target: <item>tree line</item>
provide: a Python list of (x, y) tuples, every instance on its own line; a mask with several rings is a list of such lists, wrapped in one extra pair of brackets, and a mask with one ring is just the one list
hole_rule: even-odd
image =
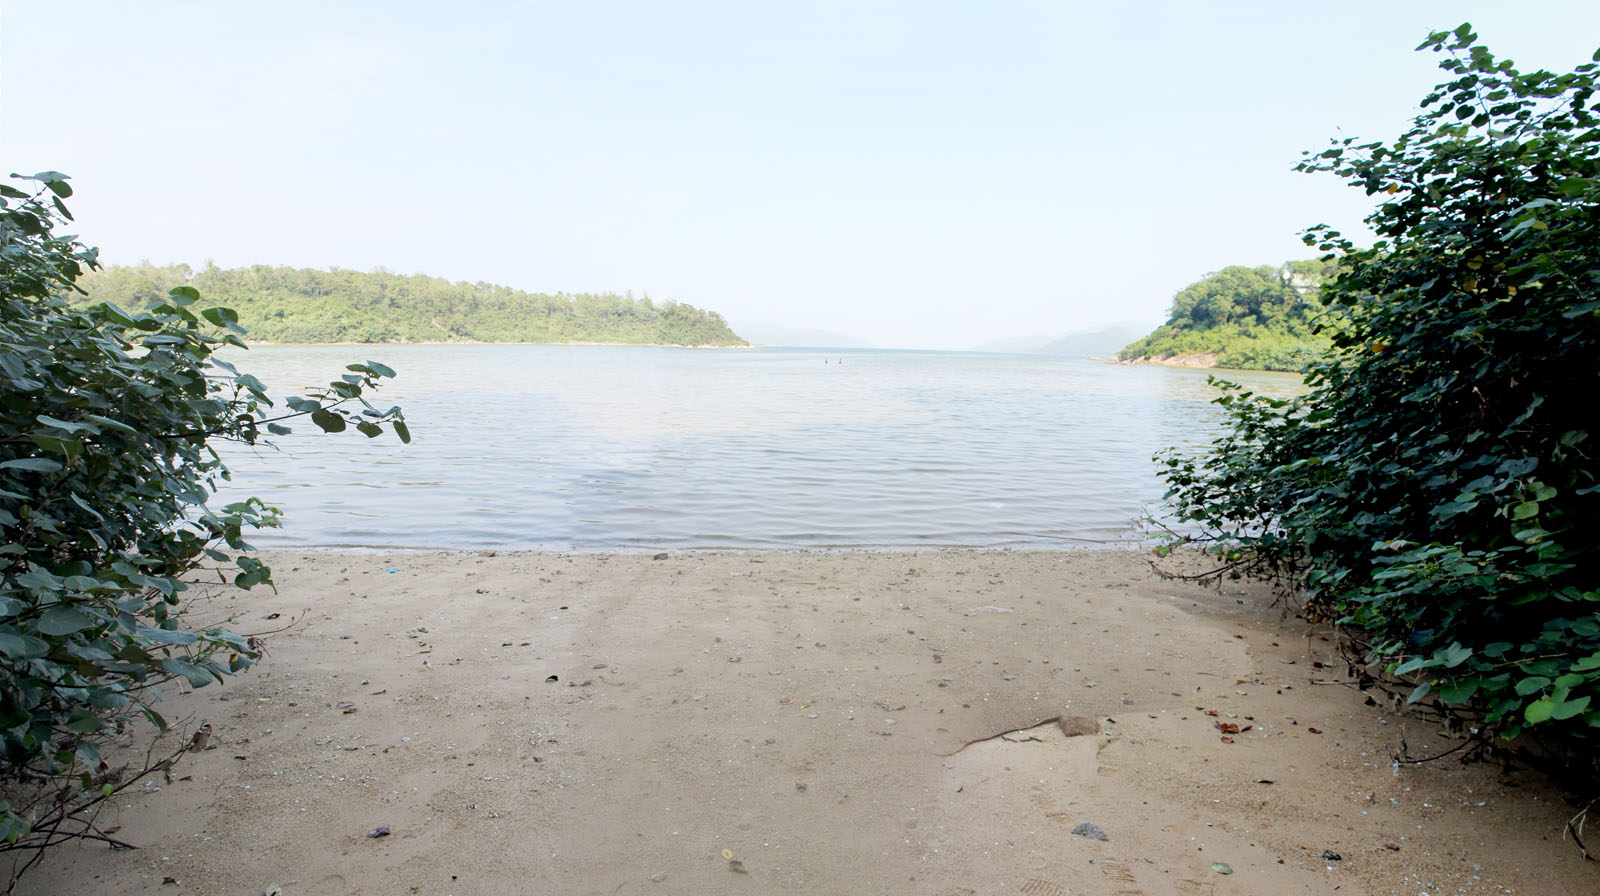
[(536, 343), (594, 343), (735, 346), (746, 344), (719, 314), (669, 300), (658, 303), (648, 298), (616, 293), (531, 293), (496, 284), (459, 282), (423, 275), (402, 275), (380, 269), (368, 272), (264, 266), (223, 268), (210, 264), (196, 271), (186, 264), (156, 265), (108, 266), (84, 275), (77, 284), (85, 293), (76, 300), (83, 305), (106, 301), (129, 310), (142, 310), (161, 305), (174, 286), (188, 286), (229, 305), (247, 324), (249, 341), (284, 343), (509, 342)]

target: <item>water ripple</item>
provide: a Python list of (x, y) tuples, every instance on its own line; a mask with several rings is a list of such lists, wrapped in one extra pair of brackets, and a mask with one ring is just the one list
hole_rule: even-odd
[[(800, 350), (702, 351), (649, 348), (541, 346), (261, 346), (235, 360), (268, 383), (289, 390), (336, 376), (347, 362), (372, 357), (398, 369), (401, 377), (380, 397), (404, 407), (416, 440), (412, 444), (296, 433), (280, 440), (279, 450), (234, 450), (227, 457), (235, 479), (223, 501), (251, 493), (285, 509), (287, 526), (252, 538), (261, 547), (496, 548), (594, 551), (711, 548), (1066, 547), (1124, 542), (1137, 537), (1136, 521), (1163, 493), (1150, 456), (1167, 445), (1203, 446), (1219, 420), (1202, 372), (1036, 357), (956, 353), (860, 351), (842, 353), (849, 363), (825, 366), (823, 354)], [(1283, 394), (1294, 390), (1293, 378), (1256, 374), (1251, 385)]]

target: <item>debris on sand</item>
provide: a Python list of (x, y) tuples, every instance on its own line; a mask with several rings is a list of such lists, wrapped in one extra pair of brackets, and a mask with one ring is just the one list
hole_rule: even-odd
[(1099, 841), (1108, 841), (1109, 838), (1099, 826), (1088, 822), (1083, 822), (1074, 827), (1071, 831), (1071, 834)]

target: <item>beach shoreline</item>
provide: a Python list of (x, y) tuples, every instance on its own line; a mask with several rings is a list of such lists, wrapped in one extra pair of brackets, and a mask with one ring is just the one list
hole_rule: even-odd
[(226, 684), (175, 696), (161, 707), (180, 738), (207, 722), (214, 748), (183, 756), (170, 784), (157, 778), (99, 818), (142, 849), (113, 852), (95, 843), (62, 847), (23, 880), (21, 892), (318, 894), (897, 892), (934, 894), (1541, 893), (1595, 891), (1600, 875), (1560, 833), (1571, 808), (1534, 776), (1448, 760), (1396, 768), (1391, 755), (1402, 743), (1419, 758), (1455, 745), (1434, 726), (1374, 705), (1346, 681), (1330, 633), (1286, 617), (1263, 588), (1202, 589), (1157, 577), (1136, 550), (761, 551), (582, 554), (495, 552), (273, 552), (277, 591), (222, 592), (197, 612), (247, 634), (274, 630), (261, 664)]

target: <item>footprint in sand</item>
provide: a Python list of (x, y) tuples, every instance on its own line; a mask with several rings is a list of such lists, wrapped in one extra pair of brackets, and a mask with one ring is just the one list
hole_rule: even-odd
[(1114, 884), (1121, 887), (1115, 891), (1117, 896), (1144, 896), (1143, 891), (1137, 887), (1137, 880), (1132, 871), (1124, 863), (1114, 860), (1102, 859), (1098, 864), (1104, 876)]
[(317, 882), (316, 892), (335, 894), (356, 894), (360, 893), (360, 888), (351, 889), (345, 877), (337, 872), (325, 876)]
[(1019, 888), (1019, 892), (1025, 896), (1069, 896), (1070, 890), (1059, 884), (1052, 882), (1034, 879), (1030, 879)]
[(1044, 783), (1032, 785), (1030, 799), (1037, 809), (1047, 818), (1054, 822), (1061, 823), (1066, 822), (1071, 814), (1067, 811), (1058, 809), (1058, 802)]
[(1111, 776), (1122, 772), (1122, 765), (1116, 757), (1112, 748), (1117, 742), (1115, 738), (1107, 738), (1099, 747), (1096, 754), (1096, 758), (1098, 762), (1097, 773), (1102, 776)]

